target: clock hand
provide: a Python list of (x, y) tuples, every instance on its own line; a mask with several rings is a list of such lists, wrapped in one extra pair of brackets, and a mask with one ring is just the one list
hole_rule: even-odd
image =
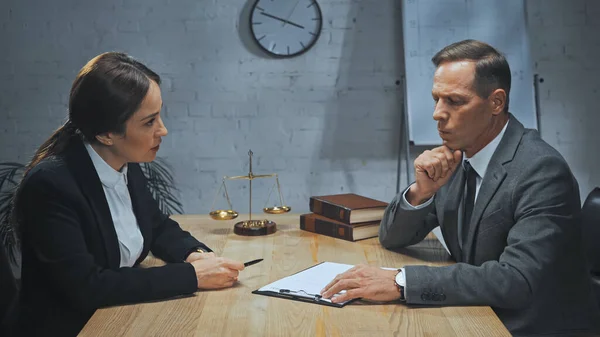
[(292, 11), (289, 14), (285, 20), (282, 26), (282, 27), (285, 26), (285, 23), (290, 23), (290, 24), (292, 23), (288, 20), (290, 19), (292, 15), (295, 10), (295, 9), (300, 1), (301, 0), (297, 0), (293, 8), (292, 7)]
[(304, 27), (300, 25), (282, 18), (276, 16), (263, 12), (260, 13), (260, 14), (282, 22), (285, 24), (286, 23), (287, 23), (293, 26), (297, 27), (301, 29), (304, 29)]

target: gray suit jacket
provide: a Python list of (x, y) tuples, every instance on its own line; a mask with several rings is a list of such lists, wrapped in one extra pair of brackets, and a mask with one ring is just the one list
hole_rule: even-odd
[(449, 249), (457, 264), (445, 267), (405, 266), (406, 284), (405, 296), (407, 304), (446, 305), (490, 305), (513, 335), (557, 334), (563, 336), (598, 329), (597, 325), (600, 320), (596, 303), (592, 301), (589, 280), (581, 248), (580, 201), (578, 185), (567, 164), (559, 153), (541, 139), (537, 131), (525, 128), (512, 114), (508, 127), (490, 162), (480, 188), (472, 216), (468, 237), (461, 250), (458, 244), (456, 216), (460, 189), (456, 173), (436, 194), (433, 203), (416, 211), (405, 204), (401, 192), (388, 206), (381, 224), (379, 238), (382, 245), (387, 248), (405, 247), (420, 242), (435, 226), (440, 226)]

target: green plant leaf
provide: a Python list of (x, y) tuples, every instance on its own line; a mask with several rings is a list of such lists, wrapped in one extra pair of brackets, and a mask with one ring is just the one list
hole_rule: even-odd
[[(0, 163), (0, 192), (6, 188), (11, 188), (9, 187), (19, 184), (14, 178), (16, 174), (20, 171), (24, 169), (24, 165), (17, 163), (7, 162), (9, 163)], [(5, 184), (9, 186), (5, 188)]]
[(172, 168), (163, 158), (156, 158), (156, 160), (149, 163), (143, 163), (141, 166), (148, 183), (148, 187), (152, 195), (158, 203), (162, 212), (169, 215), (176, 213), (183, 214), (183, 206), (176, 196), (178, 190), (175, 186), (175, 182), (171, 173)]
[[(23, 164), (12, 162), (8, 162), (4, 163), (0, 163), (0, 239), (7, 252), (10, 259), (13, 263), (16, 263), (16, 253), (18, 246), (18, 237), (16, 234), (16, 224), (11, 223), (11, 219), (10, 214), (12, 209), (13, 201), (20, 178), (21, 174), (25, 167)], [(18, 175), (19, 179), (15, 179)]]

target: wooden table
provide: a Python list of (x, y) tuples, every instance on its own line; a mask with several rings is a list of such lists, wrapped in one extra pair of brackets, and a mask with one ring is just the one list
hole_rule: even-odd
[[(431, 237), (417, 245), (402, 250), (398, 253), (383, 249), (376, 238), (353, 242), (349, 242), (299, 230), (299, 214), (271, 215), (270, 220), (277, 222), (278, 231), (274, 234), (261, 237), (242, 237), (233, 233), (233, 224), (243, 217), (230, 221), (215, 221), (204, 215), (181, 215), (172, 217), (187, 230), (214, 250), (217, 255), (244, 261), (264, 257), (264, 262), (248, 267), (240, 273), (238, 286), (218, 291), (199, 291), (193, 296), (157, 302), (98, 309), (81, 332), (81, 336), (511, 336), (501, 322), (489, 307), (408, 307), (403, 304), (378, 304), (359, 301), (341, 308), (325, 306), (253, 294), (250, 292), (271, 282), (323, 261), (357, 264), (362, 263), (385, 267), (399, 267), (412, 264), (439, 266), (453, 263), (439, 243)], [(142, 265), (153, 266), (163, 264), (157, 258), (149, 257)]]

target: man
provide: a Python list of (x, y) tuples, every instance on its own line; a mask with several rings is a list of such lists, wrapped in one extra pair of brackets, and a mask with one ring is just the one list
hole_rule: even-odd
[[(492, 47), (479, 41), (466, 40), (447, 46), (431, 59), (436, 66), (432, 94), (435, 105), (433, 117), (437, 122), (443, 145), (421, 154), (414, 163), (416, 181), (393, 200), (386, 210), (380, 227), (379, 240), (385, 248), (405, 247), (419, 242), (435, 227), (440, 226), (451, 255), (459, 263), (446, 267), (406, 266), (399, 271), (384, 270), (378, 267), (358, 266), (338, 276), (323, 289), (322, 295), (336, 302), (356, 298), (380, 301), (402, 300), (409, 304), (444, 305), (490, 305), (513, 335), (547, 334), (570, 335), (592, 331), (600, 320), (596, 304), (591, 301), (589, 282), (581, 249), (580, 200), (577, 183), (567, 164), (557, 151), (543, 141), (535, 130), (526, 129), (508, 110), (511, 73), (506, 59)], [(345, 289), (345, 294), (332, 296)]]

